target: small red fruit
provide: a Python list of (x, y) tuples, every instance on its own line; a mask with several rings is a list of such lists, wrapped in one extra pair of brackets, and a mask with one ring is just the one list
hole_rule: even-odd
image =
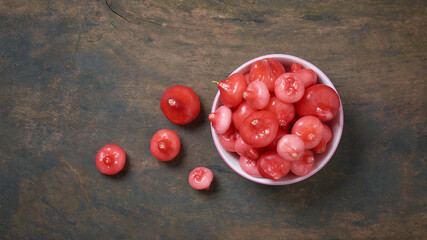
[(260, 172), (259, 174), (257, 160), (249, 158), (245, 156), (240, 156), (239, 160), (239, 164), (242, 170), (251, 176), (256, 177), (261, 177)]
[(339, 97), (335, 90), (330, 87), (326, 85), (321, 84), (317, 84), (306, 89), (305, 93), (301, 100), (296, 104), (296, 108), (298, 115), (303, 116), (307, 116), (311, 115), (316, 116), (322, 121), (328, 121), (332, 119), (336, 116), (340, 106), (340, 102)]
[(223, 80), (219, 82), (214, 81), (212, 82), (218, 84), (218, 87), (220, 91), (220, 99), (223, 105), (224, 105), (230, 108), (237, 107), (235, 106), (239, 105), (243, 98), (243, 93), (247, 87), (247, 85), (246, 80), (243, 74), (239, 73), (235, 73), (230, 76), (225, 80)]
[(306, 175), (311, 172), (312, 169), (314, 164), (315, 160), (314, 156), (311, 150), (305, 150), (302, 158), (299, 160), (291, 162), (291, 170), (294, 174), (298, 176), (302, 176)]
[(270, 95), (269, 91), (267, 87), (264, 82), (258, 81), (252, 81), (248, 86), (243, 94), (243, 98), (247, 101), (250, 106), (256, 109), (261, 109), (265, 108), (268, 103), (270, 99)]
[(288, 134), (284, 136), (278, 141), (277, 148), (277, 152), (280, 156), (286, 160), (291, 161), (299, 160), (302, 157), (305, 150), (305, 144), (301, 138), (293, 134)]
[(313, 85), (317, 82), (317, 74), (311, 69), (302, 69), (293, 73), (294, 75), (298, 77), (303, 81), (305, 88), (307, 88)]
[(123, 149), (119, 146), (112, 144), (103, 147), (99, 150), (96, 156), (96, 166), (101, 173), (108, 175), (112, 175), (116, 174), (122, 170), (125, 164), (126, 160), (126, 154)]
[(240, 137), (239, 133), (232, 124), (231, 125), (228, 131), (225, 133), (218, 136), (221, 146), (228, 151), (232, 152), (236, 152), (235, 146), (236, 144), (237, 139)]
[(151, 139), (150, 150), (154, 157), (161, 161), (169, 161), (177, 156), (180, 150), (180, 140), (178, 135), (174, 131), (167, 129), (162, 129), (155, 133)]
[(261, 176), (272, 180), (279, 180), (290, 172), (291, 164), (289, 161), (285, 160), (278, 155), (276, 151), (269, 151), (271, 152), (264, 153), (258, 160), (258, 169)]
[(236, 141), (235, 145), (235, 149), (237, 153), (241, 156), (245, 156), (250, 158), (252, 159), (256, 159), (260, 156), (259, 155), (257, 148), (254, 147), (249, 145), (242, 140), (241, 136), (239, 136)]
[(207, 168), (203, 167), (198, 167), (196, 168), (190, 172), (188, 180), (191, 187), (198, 190), (208, 190), (210, 187), (211, 183), (213, 179), (213, 174), (211, 170)]
[(273, 59), (262, 59), (252, 64), (251, 69), (249, 74), (249, 78), (250, 82), (256, 81), (257, 80), (265, 83), (269, 91), (270, 92), (274, 92), (274, 84), (277, 78), (281, 75), (285, 73), (285, 69), (281, 63)]
[(232, 120), (232, 112), (229, 107), (224, 106), (220, 106), (215, 112), (211, 113), (210, 113), (208, 117), (212, 124), (212, 126), (217, 134), (224, 134), (230, 127)]
[(271, 112), (275, 114), (279, 122), (279, 126), (284, 128), (284, 127), (288, 126), (295, 116), (296, 111), (295, 108), (294, 104), (281, 102), (281, 100), (274, 96), (272, 97), (271, 97), (269, 102), (267, 105), (264, 110), (270, 111)]
[(299, 137), (304, 141), (306, 150), (307, 149), (311, 149), (318, 145), (322, 139), (323, 135), (323, 130), (324, 128), (322, 123), (317, 117), (311, 116), (305, 116), (297, 120), (293, 126), (291, 132)]
[(257, 111), (248, 116), (242, 123), (240, 127), (240, 134), (244, 142), (252, 146), (257, 147), (264, 147), (270, 144), (275, 138), (278, 131), (279, 124), (276, 118), (275, 114), (268, 111)]
[(242, 101), (234, 112), (233, 115), (232, 120), (233, 118), (233, 123), (237, 130), (241, 129), (240, 128), (240, 126), (244, 119), (257, 110), (253, 108), (252, 108), (248, 102), (244, 100), (245, 101)]
[(185, 124), (189, 123), (195, 119), (199, 115), (200, 111), (200, 103), (199, 99), (197, 95), (191, 88), (184, 86), (179, 85), (175, 85), (167, 89), (163, 94), (160, 103), (161, 109), (164, 115), (172, 122), (176, 124)]
[(274, 91), (277, 98), (286, 103), (294, 103), (298, 101), (303, 97), (305, 88), (304, 84), (300, 78), (296, 76), (292, 73), (286, 73), (282, 75), (276, 80), (275, 85)]
[(298, 71), (302, 69), (302, 67), (298, 62), (297, 64), (296, 62), (292, 64), (291, 67), (291, 72), (293, 73)]

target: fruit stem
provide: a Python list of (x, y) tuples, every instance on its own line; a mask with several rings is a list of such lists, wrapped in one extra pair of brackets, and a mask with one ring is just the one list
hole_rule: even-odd
[(212, 83), (214, 83), (218, 85), (220, 83), (217, 81), (212, 81)]
[(170, 106), (175, 106), (176, 105), (176, 101), (173, 99), (169, 99), (168, 102)]
[(314, 158), (311, 157), (307, 159), (307, 162), (310, 163), (314, 161)]
[(215, 117), (215, 113), (210, 113), (208, 117), (208, 118), (211, 122)]
[(104, 160), (104, 161), (106, 164), (110, 164), (111, 160), (109, 156), (106, 156)]
[(268, 62), (268, 59), (263, 59), (263, 62), (266, 63)]
[(253, 125), (257, 125), (258, 121), (258, 119), (256, 119), (252, 121), (251, 124)]
[(328, 120), (327, 121), (331, 120), (333, 117), (333, 113), (332, 115), (331, 111), (327, 110), (324, 110), (318, 107), (317, 110), (317, 112), (319, 116), (324, 118)]
[(298, 155), (295, 153), (293, 153), (292, 156), (293, 158), (297, 158)]
[(246, 100), (251, 100), (256, 98), (256, 94), (255, 91), (251, 90), (246, 90), (243, 94), (243, 98)]
[(166, 143), (162, 141), (161, 140), (158, 144), (159, 148), (162, 150), (166, 150), (167, 148)]

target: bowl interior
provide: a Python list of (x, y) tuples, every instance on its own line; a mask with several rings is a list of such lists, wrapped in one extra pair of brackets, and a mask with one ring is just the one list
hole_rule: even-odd
[[(320, 170), (330, 159), (334, 153), (339, 143), (341, 137), (343, 126), (343, 114), (342, 103), (338, 113), (334, 119), (326, 123), (331, 129), (333, 133), (333, 136), (324, 153), (315, 156), (316, 159), (312, 171), (308, 174), (304, 176), (297, 176), (291, 173), (278, 181), (262, 178), (257, 178), (249, 175), (240, 168), (239, 161), (239, 157), (237, 153), (233, 153), (226, 150), (220, 145), (218, 137), (213, 128), (211, 127), (212, 136), (216, 147), (223, 160), (236, 172), (249, 180), (263, 184), (272, 185), (283, 185), (295, 183), (303, 180), (311, 176)], [(308, 68), (314, 70), (318, 77), (318, 82), (329, 86), (336, 90), (332, 83), (326, 75), (314, 65), (300, 58), (293, 56), (281, 54), (272, 54), (259, 57), (251, 60), (242, 65), (231, 74), (239, 72), (243, 74), (248, 73), (253, 62), (266, 58), (272, 58), (278, 61), (284, 65), (287, 72), (289, 72), (292, 63), (297, 62), (303, 66), (303, 68)], [(222, 105), (219, 99), (219, 90), (212, 105), (212, 112)]]

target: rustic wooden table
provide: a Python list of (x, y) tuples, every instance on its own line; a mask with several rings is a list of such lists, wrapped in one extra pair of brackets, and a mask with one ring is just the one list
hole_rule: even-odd
[[(0, 7), (0, 238), (8, 239), (423, 239), (427, 235), (426, 152), (426, 84), (427, 32), (426, 1), (195, 1), (77, 0), (2, 0)], [(325, 168), (309, 179), (293, 185), (276, 187), (253, 183), (233, 172), (219, 156), (213, 143), (207, 118), (217, 88), (210, 81), (225, 79), (236, 67), (252, 58), (269, 53), (284, 53), (298, 56), (313, 63), (329, 76), (341, 94), (345, 115), (345, 126), (341, 142), (334, 156)], [(197, 91), (203, 110), (196, 121), (186, 126), (173, 125), (160, 113), (159, 102), (163, 90), (175, 84), (187, 85)], [(169, 163), (157, 161), (149, 153), (149, 142), (152, 135), (160, 128), (168, 128), (176, 131), (182, 139), (182, 151), (177, 159)], [(127, 151), (128, 163), (124, 172), (112, 177), (100, 174), (93, 163), (98, 148), (111, 143), (119, 144)], [(213, 170), (215, 177), (213, 189), (205, 192), (194, 191), (187, 183), (188, 173), (196, 166), (206, 166)]]

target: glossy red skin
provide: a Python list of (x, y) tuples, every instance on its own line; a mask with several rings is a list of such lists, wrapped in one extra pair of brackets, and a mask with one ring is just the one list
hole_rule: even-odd
[(294, 104), (281, 102), (281, 100), (274, 96), (272, 97), (271, 97), (269, 102), (265, 108), (264, 109), (264, 110), (269, 111), (275, 114), (277, 119), (278, 119), (280, 127), (284, 127), (288, 125), (292, 121), (295, 116), (296, 111), (295, 108)]
[(313, 154), (311, 150), (305, 150), (303, 157), (299, 160), (291, 162), (291, 172), (298, 176), (304, 176), (311, 172), (315, 162), (315, 159)]
[(306, 150), (307, 149), (311, 149), (315, 147), (315, 146), (319, 144), (323, 136), (323, 125), (321, 121), (316, 117), (312, 116), (305, 116), (300, 118), (300, 119), (296, 121), (292, 128), (291, 133), (296, 135), (298, 136), (304, 141)]
[(285, 135), (278, 141), (276, 150), (279, 155), (284, 159), (289, 161), (293, 161), (301, 159), (305, 150), (305, 144), (303, 140), (299, 137), (296, 135), (292, 134), (288, 134), (286, 135)]
[(233, 121), (234, 126), (239, 130), (240, 128), (240, 126), (244, 119), (257, 110), (253, 108), (252, 108), (248, 102), (246, 101), (242, 101), (235, 111), (234, 111), (232, 119)]
[(119, 146), (112, 144), (103, 147), (99, 150), (96, 156), (96, 166), (101, 173), (108, 175), (112, 175), (116, 174), (122, 170), (125, 164), (126, 160), (126, 154), (123, 149)]
[(211, 122), (212, 126), (217, 134), (223, 134), (229, 129), (232, 122), (232, 112), (229, 107), (224, 106), (220, 106), (216, 111), (210, 114), (209, 114), (208, 118)]
[(314, 153), (320, 154), (324, 152), (325, 152), (326, 148), (327, 145), (332, 138), (333, 135), (331, 130), (329, 126), (325, 124), (323, 124), (324, 129), (323, 131), (323, 135), (322, 139), (319, 144), (315, 147), (312, 149), (316, 152)]
[(325, 122), (330, 120), (334, 118), (337, 114), (340, 106), (340, 102), (339, 97), (335, 90), (330, 87), (326, 85), (321, 84), (317, 84), (306, 89), (305, 93), (301, 100), (296, 104), (296, 108), (298, 115), (303, 116), (307, 116), (311, 115), (316, 116), (322, 121)]
[(292, 73), (296, 76), (297, 76), (303, 81), (305, 88), (307, 88), (313, 85), (317, 82), (317, 74), (311, 69), (302, 69)]
[(270, 99), (270, 94), (265, 83), (264, 83), (260, 81), (255, 81), (250, 83), (243, 94), (243, 98), (254, 108), (257, 109), (261, 109), (265, 108), (268, 103)]
[(232, 152), (236, 152), (235, 146), (236, 144), (236, 140), (240, 137), (239, 133), (232, 124), (231, 125), (227, 132), (218, 136), (221, 146), (228, 151)]
[(181, 147), (179, 136), (174, 131), (167, 129), (162, 129), (155, 133), (151, 139), (150, 148), (151, 154), (157, 159), (161, 161), (169, 161), (175, 158), (178, 154), (180, 150), (180, 145)]
[(252, 159), (257, 159), (259, 156), (258, 149), (254, 147), (249, 145), (242, 140), (241, 136), (240, 136), (236, 139), (235, 148), (236, 152), (241, 156), (245, 156)]
[(227, 106), (227, 107), (231, 108), (235, 107), (239, 105), (243, 98), (243, 93), (247, 87), (247, 83), (245, 78), (243, 74), (239, 73), (234, 73), (225, 80), (219, 82), (218, 87), (220, 91), (220, 99), (223, 105)]
[(276, 115), (268, 111), (257, 111), (248, 116), (241, 124), (240, 129), (240, 134), (244, 142), (252, 146), (257, 147), (264, 147), (269, 145), (275, 138), (278, 131), (279, 125)]
[(242, 170), (248, 174), (254, 177), (261, 177), (261, 176), (258, 170), (258, 165), (257, 160), (249, 158), (245, 156), (240, 156), (239, 160), (239, 164)]
[(283, 136), (288, 134), (288, 131), (284, 130), (286, 129), (280, 128), (279, 128), (275, 138), (267, 147), (269, 150), (276, 150), (278, 141), (279, 141), (282, 136), (283, 138)]
[(298, 62), (297, 64), (296, 62), (292, 64), (291, 67), (291, 72), (293, 73), (298, 71), (302, 69), (302, 67)]
[(277, 78), (281, 75), (285, 73), (285, 70), (282, 64), (277, 61), (273, 59), (263, 59), (252, 63), (251, 68), (249, 75), (249, 79), (251, 83), (252, 82), (258, 80), (264, 82), (267, 86), (270, 92), (274, 92), (274, 85)]
[(199, 99), (197, 95), (191, 88), (184, 86), (179, 85), (175, 85), (167, 89), (163, 94), (160, 102), (160, 106), (163, 113), (170, 121), (176, 124), (180, 124), (180, 125), (189, 123), (195, 119), (199, 115), (200, 111), (200, 103)]
[(305, 89), (304, 84), (300, 78), (296, 76), (292, 73), (286, 73), (282, 75), (276, 80), (275, 85), (274, 91), (277, 98), (286, 103), (294, 103), (298, 101), (303, 97)]
[(191, 187), (197, 190), (208, 190), (210, 187), (211, 183), (213, 179), (213, 174), (211, 170), (207, 168), (203, 167), (198, 167), (196, 168), (190, 172), (188, 180)]
[(290, 162), (285, 160), (278, 155), (276, 151), (272, 151), (265, 153), (259, 157), (258, 162), (258, 170), (261, 176), (272, 180), (279, 180), (283, 177), (287, 175), (289, 172), (291, 167), (291, 163)]

